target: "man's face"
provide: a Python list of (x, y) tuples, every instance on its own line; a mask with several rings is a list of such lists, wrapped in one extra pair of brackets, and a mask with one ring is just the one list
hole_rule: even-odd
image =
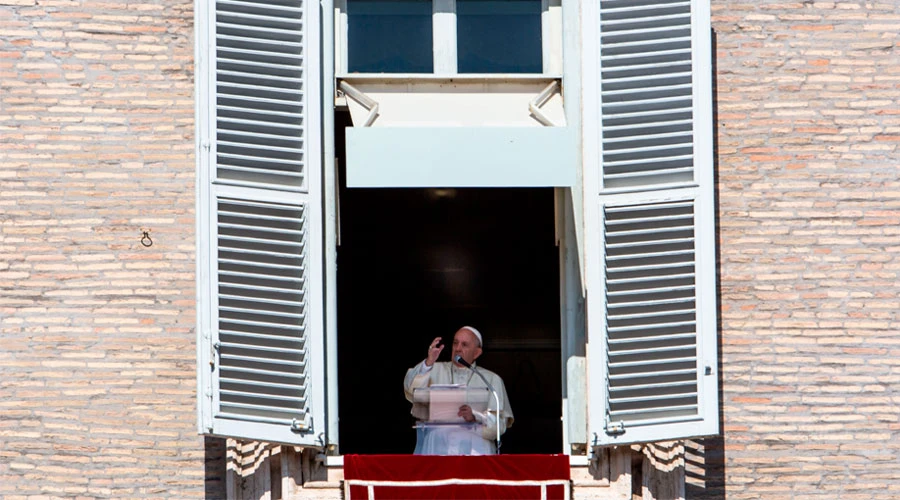
[(462, 366), (455, 362), (456, 355), (461, 356), (465, 361), (471, 364), (481, 355), (482, 349), (478, 345), (477, 337), (468, 329), (460, 329), (455, 333), (453, 341), (451, 358), (456, 366)]

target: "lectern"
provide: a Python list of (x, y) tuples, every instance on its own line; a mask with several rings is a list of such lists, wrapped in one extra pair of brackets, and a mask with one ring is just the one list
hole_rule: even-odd
[(482, 425), (468, 422), (458, 415), (460, 406), (467, 405), (475, 412), (486, 413), (491, 395), (486, 387), (472, 387), (455, 384), (449, 385), (433, 385), (429, 387), (413, 389), (413, 403), (425, 405), (428, 410), (428, 418), (416, 423), (417, 442), (414, 454), (419, 455), (486, 455), (496, 453), (493, 443), (482, 436)]

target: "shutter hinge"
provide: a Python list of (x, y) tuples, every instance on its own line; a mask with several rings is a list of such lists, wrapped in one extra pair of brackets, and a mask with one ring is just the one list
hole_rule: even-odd
[(311, 431), (312, 427), (312, 417), (307, 416), (304, 420), (300, 420), (296, 418), (292, 419), (291, 426), (291, 430), (294, 432), (307, 432)]
[(211, 368), (215, 368), (217, 354), (221, 346), (220, 342), (216, 342), (211, 344), (210, 359), (209, 363)]
[(605, 430), (608, 435), (620, 435), (626, 433), (625, 425), (623, 421), (617, 422), (608, 422)]

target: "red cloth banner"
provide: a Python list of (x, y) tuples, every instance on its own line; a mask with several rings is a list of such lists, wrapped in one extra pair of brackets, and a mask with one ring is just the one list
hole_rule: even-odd
[(378, 455), (344, 455), (345, 496), (346, 500), (423, 499), (554, 499), (563, 500), (569, 498), (569, 487), (570, 472), (568, 455), (522, 455), (454, 456)]

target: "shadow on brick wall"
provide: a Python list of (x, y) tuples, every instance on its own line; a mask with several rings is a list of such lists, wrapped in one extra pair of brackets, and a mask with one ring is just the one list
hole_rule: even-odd
[[(723, 393), (724, 371), (723, 355), (721, 287), (721, 252), (720, 245), (716, 245), (717, 303), (717, 337), (718, 361), (719, 423), (720, 435), (711, 438), (685, 441), (685, 498), (696, 499), (718, 499), (726, 497), (725, 484), (725, 451), (724, 422), (725, 422)], [(717, 50), (717, 33), (711, 29), (711, 63), (713, 146), (713, 166), (715, 206), (715, 225), (716, 241), (720, 241), (720, 210), (718, 210), (719, 190), (718, 95), (718, 87), (717, 83), (718, 67), (716, 58)]]
[(226, 491), (226, 440), (207, 436), (204, 439), (204, 464), (205, 472), (204, 476), (205, 498), (209, 500), (225, 499), (227, 495)]
[(685, 442), (685, 498), (693, 500), (698, 499), (721, 499), (726, 497), (725, 493), (724, 440), (721, 436), (707, 439), (689, 441)]

